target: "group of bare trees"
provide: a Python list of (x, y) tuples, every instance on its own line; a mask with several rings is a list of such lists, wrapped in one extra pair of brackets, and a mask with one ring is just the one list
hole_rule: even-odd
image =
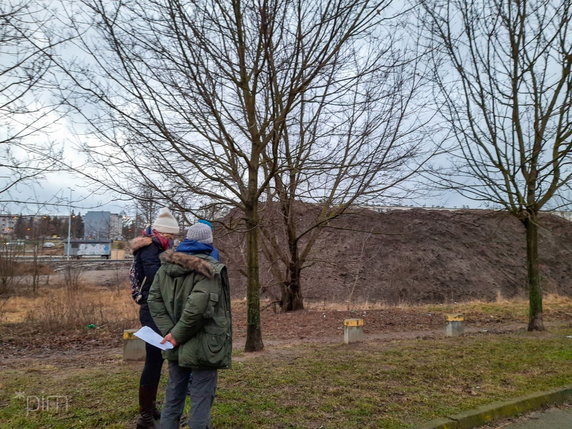
[[(174, 0), (111, 4), (103, 1), (85, 1), (75, 17), (77, 34), (97, 34), (97, 38), (79, 37), (75, 46), (89, 58), (91, 65), (61, 63), (69, 82), (68, 102), (106, 144), (104, 148), (99, 141), (84, 147), (92, 165), (108, 173), (98, 180), (138, 199), (133, 183), (153, 190), (154, 195), (180, 211), (188, 211), (194, 197), (196, 207), (208, 203), (237, 207), (243, 214), (242, 228), (246, 237), (246, 255), (248, 303), (247, 351), (263, 348), (259, 316), (259, 258), (260, 201), (280, 203), (290, 251), (281, 258), (285, 309), (301, 308), (300, 273), (309, 248), (299, 250), (300, 237), (315, 232), (352, 203), (379, 196), (413, 174), (427, 150), (415, 132), (420, 125), (409, 108), (422, 80), (416, 72), (415, 56), (397, 48), (391, 29), (397, 28), (390, 18), (389, 1), (359, 1), (337, 0), (326, 5), (320, 1), (294, 2), (272, 1), (257, 2), (179, 1)], [(297, 231), (292, 209), (295, 200), (319, 202), (323, 208), (311, 231)]]
[[(246, 271), (248, 298), (246, 351), (263, 349), (259, 308), (259, 252), (263, 251), (272, 264), (277, 284), (282, 285), (281, 304), (285, 311), (303, 308), (301, 274), (320, 231), (353, 204), (394, 201), (413, 191), (410, 180), (422, 177), (510, 211), (522, 220), (527, 232), (531, 316), (529, 329), (542, 329), (542, 304), (537, 252), (538, 211), (567, 193), (572, 130), (570, 123), (572, 45), (569, 26), (571, 1), (421, 0), (405, 5), (387, 0), (282, 1), (157, 0), (109, 2), (101, 0), (63, 1), (58, 17), (70, 38), (65, 51), (52, 52), (53, 44), (40, 45), (29, 35), (23, 35), (39, 56), (37, 77), (48, 67), (56, 71), (58, 93), (74, 121), (86, 128), (83, 149), (90, 167), (79, 171), (94, 182), (148, 205), (158, 201), (184, 214), (198, 214), (199, 208), (215, 213), (218, 207), (236, 207), (242, 214), (241, 227), (246, 237)], [(295, 205), (301, 201), (319, 207), (311, 223), (301, 230)], [(260, 203), (279, 207), (283, 225), (265, 225)], [(447, 167), (432, 171), (425, 166), (435, 153), (448, 151)], [(277, 239), (278, 228), (286, 244)]]

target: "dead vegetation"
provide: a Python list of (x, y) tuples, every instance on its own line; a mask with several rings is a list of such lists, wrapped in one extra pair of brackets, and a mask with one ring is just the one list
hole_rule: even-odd
[(75, 289), (57, 288), (43, 294), (35, 303), (32, 309), (25, 314), (24, 323), (30, 324), (43, 332), (63, 332), (67, 330), (101, 329), (106, 328), (114, 332), (120, 332), (124, 329), (134, 327), (137, 314), (131, 303), (123, 295), (113, 291), (82, 287)]
[[(87, 271), (73, 266), (59, 274), (53, 274), (50, 284), (35, 291), (28, 287), (23, 287), (12, 291), (11, 296), (5, 296), (0, 303), (0, 329), (6, 337), (14, 339), (20, 334), (24, 337), (23, 341), (35, 340), (40, 333), (44, 336), (59, 336), (74, 335), (87, 329), (97, 330), (106, 337), (119, 338), (122, 330), (138, 326), (138, 308), (131, 300), (128, 290), (127, 274), (118, 287), (112, 279), (117, 276), (116, 272)], [(115, 287), (105, 287), (109, 280)], [(112, 340), (117, 345), (118, 339)]]

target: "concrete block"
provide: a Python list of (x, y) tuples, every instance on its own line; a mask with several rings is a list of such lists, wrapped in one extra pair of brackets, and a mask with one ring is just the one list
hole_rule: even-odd
[(144, 361), (146, 355), (145, 346), (145, 342), (139, 338), (133, 335), (138, 329), (129, 329), (123, 331), (123, 360), (130, 361)]
[(363, 327), (364, 323), (363, 319), (344, 319), (344, 343), (347, 344), (355, 342), (363, 341)]
[(464, 316), (457, 314), (450, 314), (446, 316), (446, 333), (445, 331), (446, 336), (452, 337), (462, 335), (464, 332)]
[(124, 260), (126, 251), (123, 249), (112, 249), (111, 252), (111, 258), (109, 259), (116, 260)]

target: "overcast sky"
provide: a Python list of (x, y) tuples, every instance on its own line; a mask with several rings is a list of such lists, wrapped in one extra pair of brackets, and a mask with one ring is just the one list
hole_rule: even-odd
[[(27, 204), (11, 202), (0, 204), (0, 214), (69, 214), (71, 197), (71, 208), (77, 213), (103, 210), (118, 214), (123, 213), (130, 215), (135, 215), (135, 207), (132, 201), (126, 200), (119, 195), (103, 190), (79, 175), (68, 172), (57, 172), (46, 174), (34, 182), (29, 182), (19, 186), (10, 193), (10, 197), (2, 196), (2, 200), (28, 202)], [(67, 163), (78, 165), (82, 162), (77, 150), (78, 145), (75, 124), (71, 124), (69, 117), (55, 122), (40, 135), (26, 137), (31, 144), (42, 139), (50, 139), (64, 148), (63, 157)], [(455, 192), (451, 191), (446, 193), (431, 195), (427, 194), (414, 200), (405, 200), (402, 205), (411, 205), (421, 207), (437, 207), (457, 208), (466, 207), (477, 208), (481, 207), (477, 202), (469, 200)], [(5, 171), (0, 170), (0, 181), (5, 181), (10, 179)]]
[[(46, 174), (35, 182), (22, 185), (11, 191), (9, 196), (4, 195), (0, 198), (0, 213), (21, 214), (68, 214), (70, 207), (76, 212), (84, 213), (91, 210), (103, 210), (119, 213), (133, 214), (135, 210), (133, 202), (125, 201), (120, 201), (121, 197), (105, 191), (98, 190), (89, 182), (79, 176), (64, 172)], [(70, 115), (53, 121), (41, 134), (26, 137), (28, 144), (32, 144), (46, 140), (52, 141), (64, 148), (63, 157), (68, 163), (81, 164), (80, 156), (77, 152), (78, 140), (87, 136), (78, 137), (77, 127)], [(404, 205), (427, 206), (461, 207), (465, 206), (478, 207), (477, 203), (468, 200), (453, 192), (441, 195), (429, 196), (403, 202)], [(10, 57), (3, 55), (0, 49), (0, 65), (7, 66), (10, 61)], [(8, 174), (0, 168), (0, 182), (10, 180)], [(3, 203), (1, 201), (18, 201)]]
[[(124, 213), (130, 215), (134, 215), (135, 210), (133, 202), (120, 200), (121, 197), (105, 191), (94, 192), (86, 181), (69, 173), (63, 172), (47, 174), (39, 183), (20, 187), (17, 195), (23, 201), (29, 201), (34, 204), (18, 204), (12, 203), (2, 208), (1, 213), (20, 214), (33, 214), (37, 213), (48, 214), (69, 214), (69, 200), (71, 194), (71, 208), (77, 213), (84, 213), (88, 211), (108, 211), (119, 214)], [(451, 208), (460, 208), (466, 206), (476, 208), (480, 207), (476, 202), (466, 199), (453, 192), (438, 196), (418, 199), (404, 202), (404, 205), (411, 205), (423, 207), (441, 206)]]

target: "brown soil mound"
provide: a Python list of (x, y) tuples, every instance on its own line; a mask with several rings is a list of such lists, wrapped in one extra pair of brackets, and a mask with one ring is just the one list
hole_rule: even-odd
[[(313, 301), (406, 303), (451, 302), (475, 299), (493, 300), (501, 296), (507, 298), (526, 297), (526, 255), (525, 232), (522, 223), (508, 213), (482, 210), (461, 210), (453, 211), (424, 209), (394, 210), (383, 212), (363, 209), (348, 213), (330, 222), (314, 246), (302, 275), (302, 291), (306, 300)], [(572, 223), (554, 215), (546, 214), (541, 217), (540, 245), (541, 281), (545, 292), (572, 296), (572, 262), (569, 245), (572, 235)], [(228, 264), (234, 298), (246, 296), (245, 267), (245, 245), (243, 232), (226, 232), (215, 238), (223, 259)], [(279, 297), (278, 281), (270, 275), (275, 261), (269, 262), (261, 253), (260, 269), (264, 297)], [(279, 219), (266, 214), (265, 222), (274, 228), (280, 243), (286, 244)], [(300, 228), (308, 224), (313, 214), (307, 206), (299, 215)], [(237, 218), (239, 214), (233, 213), (226, 220)], [(279, 270), (286, 271), (282, 265)]]

